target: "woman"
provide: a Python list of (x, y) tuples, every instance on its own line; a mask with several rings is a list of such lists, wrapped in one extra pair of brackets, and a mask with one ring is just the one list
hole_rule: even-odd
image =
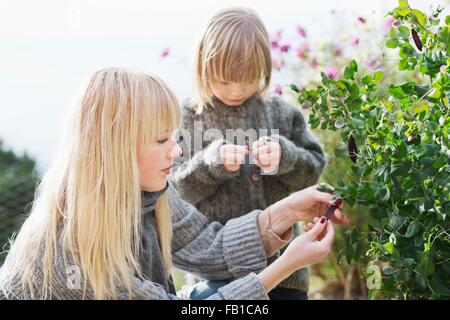
[[(167, 86), (156, 77), (111, 67), (94, 73), (69, 116), (59, 153), (39, 185), (31, 212), (12, 244), (4, 264), (0, 270), (0, 293), (8, 299), (177, 299), (170, 276), (172, 265), (209, 279), (237, 278), (209, 299), (268, 299), (267, 292), (297, 269), (324, 259), (331, 249), (334, 233), (332, 223), (324, 219), (305, 234), (295, 239), (276, 262), (267, 267), (267, 258), (274, 255), (291, 237), (292, 225), (299, 220), (309, 220), (322, 215), (332, 201), (330, 194), (319, 192), (313, 187), (294, 194), (276, 203), (264, 211), (256, 210), (222, 225), (216, 222), (208, 224), (207, 219), (192, 206), (181, 199), (166, 178), (175, 159), (181, 152), (173, 137), (173, 132), (180, 124), (180, 110), (176, 98)], [(335, 210), (335, 222), (349, 223), (339, 210)]]

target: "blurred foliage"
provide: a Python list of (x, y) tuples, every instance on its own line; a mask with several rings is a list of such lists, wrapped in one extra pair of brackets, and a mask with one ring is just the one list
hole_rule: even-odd
[(2, 141), (0, 141), (0, 244), (1, 248), (0, 261), (0, 265), (2, 264), (6, 254), (7, 244), (13, 233), (19, 230), (25, 219), (25, 215), (27, 208), (32, 202), (34, 198), (34, 192), (37, 180), (34, 174), (34, 169), (36, 165), (35, 161), (26, 154), (19, 156), (12, 151), (4, 149)]

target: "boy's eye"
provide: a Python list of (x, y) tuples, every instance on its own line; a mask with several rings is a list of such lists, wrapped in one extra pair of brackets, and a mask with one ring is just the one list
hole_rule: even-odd
[(165, 139), (161, 139), (157, 141), (159, 144), (163, 144), (167, 142), (168, 140), (168, 138), (163, 138)]

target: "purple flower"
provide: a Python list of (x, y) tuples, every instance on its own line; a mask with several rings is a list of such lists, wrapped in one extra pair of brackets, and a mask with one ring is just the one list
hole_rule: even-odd
[(165, 58), (169, 55), (170, 49), (171, 48), (167, 47), (163, 49), (161, 53), (161, 58)]
[(359, 18), (358, 16), (358, 20), (362, 23), (363, 23), (363, 24), (367, 22), (367, 21), (364, 17), (360, 16)]
[(440, 70), (440, 73), (445, 73), (446, 71), (446, 66), (444, 65), (442, 65), (439, 70)]
[(356, 37), (352, 39), (351, 42), (352, 46), (355, 46), (359, 44), (359, 39), (360, 38)]
[(324, 72), (329, 78), (333, 79), (333, 80), (337, 78), (338, 74), (338, 69), (337, 71), (336, 67), (330, 66), (332, 67), (327, 67), (324, 71)]
[(298, 34), (303, 37), (306, 37), (306, 32), (304, 28), (299, 25), (297, 25), (296, 29)]
[(395, 21), (394, 17), (389, 15), (390, 16), (387, 16), (385, 20), (384, 27), (386, 32), (389, 32), (392, 27), (393, 22)]
[(289, 45), (291, 44), (284, 44), (286, 45), (281, 45), (279, 48), (281, 52), (288, 52), (291, 46)]
[(309, 48), (307, 44), (308, 43), (303, 43), (297, 48), (296, 53), (297, 57), (300, 58), (306, 58), (307, 56), (308, 50), (309, 52)]
[(274, 92), (279, 95), (283, 94), (282, 93), (282, 86), (279, 84), (278, 83), (275, 87)]

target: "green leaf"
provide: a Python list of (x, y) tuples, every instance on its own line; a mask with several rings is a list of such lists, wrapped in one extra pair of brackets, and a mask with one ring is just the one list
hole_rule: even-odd
[(376, 82), (377, 82), (381, 81), (384, 77), (384, 72), (382, 71), (376, 71), (373, 76), (373, 80)]
[(419, 23), (423, 26), (426, 26), (427, 24), (427, 18), (425, 14), (421, 11), (417, 9), (412, 9), (413, 13), (417, 19)]
[(394, 245), (395, 244), (388, 242), (383, 245), (389, 254), (392, 254), (394, 250)]
[(450, 15), (447, 15), (445, 18), (445, 23), (448, 25), (450, 25)]
[(388, 228), (392, 230), (393, 231), (397, 231), (398, 227), (399, 229), (400, 227), (403, 222), (404, 218), (403, 218), (399, 216), (395, 215), (391, 217), (389, 221)]
[(309, 123), (311, 127), (311, 129), (313, 129), (317, 128), (320, 124), (320, 118), (316, 117), (312, 114), (310, 114), (309, 119)]
[(406, 232), (405, 237), (410, 238), (416, 235), (418, 232), (420, 228), (420, 223), (417, 221), (415, 221), (409, 224)]
[(354, 76), (357, 71), (357, 65), (356, 61), (352, 60), (346, 67), (344, 71), (344, 78), (354, 80)]
[(360, 129), (364, 128), (365, 124), (365, 121), (355, 118), (351, 118), (351, 122), (354, 127)]
[(405, 26), (402, 26), (398, 27), (398, 29), (399, 33), (403, 35), (404, 36), (409, 36), (410, 32), (409, 28)]
[(393, 49), (398, 47), (399, 46), (399, 42), (397, 40), (393, 39), (388, 39), (385, 44), (387, 48), (389, 48)]
[(290, 87), (294, 92), (299, 93), (300, 91), (298, 87), (296, 87), (298, 86), (294, 84), (290, 84)]

